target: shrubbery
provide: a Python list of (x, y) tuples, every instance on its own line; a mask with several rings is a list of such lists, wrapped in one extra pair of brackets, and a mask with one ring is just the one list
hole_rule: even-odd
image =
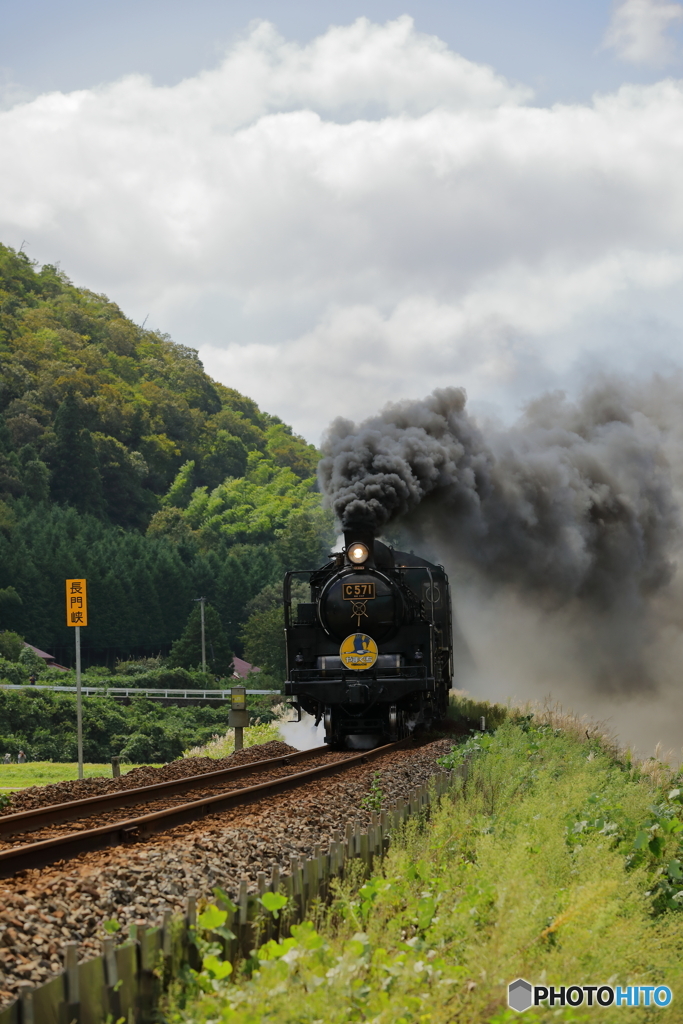
[(29, 670), (23, 665), (17, 662), (9, 661), (4, 658), (0, 657), (0, 680), (13, 685), (21, 685), (27, 681), (29, 677)]
[[(131, 763), (168, 761), (180, 756), (185, 749), (206, 743), (216, 734), (224, 733), (228, 730), (229, 702), (223, 707), (164, 707), (142, 696), (134, 698), (130, 705), (124, 705), (107, 696), (87, 697), (83, 702), (84, 758), (86, 762), (104, 763), (116, 754)], [(30, 760), (48, 760), (70, 762), (77, 760), (75, 694), (35, 690), (29, 687), (20, 691), (0, 691), (0, 757), (8, 752), (14, 757), (22, 748)], [(248, 701), (254, 715), (266, 722), (273, 718), (271, 699), (257, 697)]]

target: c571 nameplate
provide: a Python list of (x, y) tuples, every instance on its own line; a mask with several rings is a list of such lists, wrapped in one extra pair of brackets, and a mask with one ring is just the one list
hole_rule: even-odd
[(355, 601), (363, 601), (375, 599), (376, 595), (375, 590), (375, 581), (363, 581), (361, 582), (354, 582), (342, 583), (342, 596), (344, 600)]

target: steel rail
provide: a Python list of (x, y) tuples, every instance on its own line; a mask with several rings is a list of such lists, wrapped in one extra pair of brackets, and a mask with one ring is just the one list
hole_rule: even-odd
[(71, 820), (89, 816), (99, 812), (147, 801), (158, 797), (182, 792), (205, 785), (213, 785), (224, 780), (229, 781), (256, 771), (294, 762), (329, 751), (326, 744), (318, 747), (222, 769), (216, 771), (183, 777), (149, 785), (123, 790), (117, 790), (103, 794), (0, 816), (0, 836), (4, 836), (37, 830), (46, 825), (56, 825)]
[(236, 790), (232, 790), (142, 816), (112, 823), (106, 825), (0, 851), (0, 877), (6, 877), (26, 869), (44, 867), (59, 860), (72, 858), (82, 853), (147, 838), (153, 834), (202, 818), (207, 814), (254, 801), (264, 796), (270, 796), (303, 785), (309, 781), (342, 772), (355, 765), (367, 763), (384, 754), (410, 745), (410, 738), (395, 742), (308, 770)]

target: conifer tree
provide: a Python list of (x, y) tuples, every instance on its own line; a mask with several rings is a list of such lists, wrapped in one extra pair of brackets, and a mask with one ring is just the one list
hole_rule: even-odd
[[(205, 604), (205, 636), (207, 669), (215, 675), (228, 676), (232, 673), (233, 655), (226, 635), (217, 612), (210, 604)], [(199, 605), (196, 605), (189, 617), (181, 638), (174, 642), (168, 660), (169, 666), (189, 669), (201, 667), (201, 614)]]
[(56, 440), (51, 452), (52, 477), (51, 488), (54, 500), (71, 505), (83, 512), (98, 514), (103, 509), (102, 484), (96, 451), (90, 431), (86, 427), (81, 409), (73, 395), (68, 395), (57, 410), (54, 425)]

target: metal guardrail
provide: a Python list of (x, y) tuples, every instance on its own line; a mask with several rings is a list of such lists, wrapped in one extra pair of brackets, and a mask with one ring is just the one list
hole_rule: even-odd
[[(206, 699), (217, 699), (229, 702), (231, 698), (231, 689), (209, 690), (184, 690), (176, 688), (100, 687), (90, 687), (82, 686), (81, 691), (83, 696), (109, 695), (125, 697), (144, 695), (161, 698)], [(41, 690), (67, 692), (77, 692), (77, 686), (44, 685), (40, 684), (25, 684), (21, 685), (0, 683), (0, 689), (13, 690)], [(282, 690), (269, 690), (247, 689), (245, 693), (249, 695), (268, 694), (281, 694)]]

